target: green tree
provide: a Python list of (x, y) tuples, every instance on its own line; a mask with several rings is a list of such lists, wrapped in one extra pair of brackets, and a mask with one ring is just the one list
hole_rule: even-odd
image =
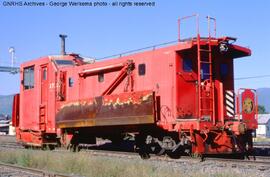
[(262, 105), (258, 105), (258, 113), (261, 114), (266, 114), (267, 113), (264, 106)]

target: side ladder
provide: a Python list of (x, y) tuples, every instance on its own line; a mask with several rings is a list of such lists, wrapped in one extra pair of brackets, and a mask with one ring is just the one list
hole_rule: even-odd
[[(214, 93), (215, 88), (213, 80), (213, 66), (212, 53), (212, 49), (211, 40), (212, 40), (210, 24), (211, 20), (214, 20), (214, 25), (215, 23), (215, 19), (211, 17), (207, 16), (208, 22), (208, 38), (202, 42), (199, 31), (197, 34), (197, 54), (198, 76), (198, 109), (199, 107), (198, 117), (201, 119), (209, 117), (209, 118), (215, 125), (215, 91)], [(214, 28), (214, 32), (216, 33), (216, 31)]]
[(192, 14), (194, 15), (183, 17), (178, 19), (178, 40), (180, 43), (180, 25), (181, 21), (192, 18), (196, 17), (196, 24), (197, 38), (193, 41), (197, 43), (197, 76), (198, 88), (197, 92), (198, 94), (197, 101), (198, 106), (197, 117), (202, 120), (209, 117), (209, 119), (208, 120), (215, 124), (215, 88), (213, 78), (213, 69), (212, 48), (211, 25), (211, 21), (214, 21), (214, 37), (216, 37), (216, 19), (209, 16), (207, 16), (208, 24), (208, 38), (201, 39), (200, 33), (199, 30), (199, 15), (197, 14)]

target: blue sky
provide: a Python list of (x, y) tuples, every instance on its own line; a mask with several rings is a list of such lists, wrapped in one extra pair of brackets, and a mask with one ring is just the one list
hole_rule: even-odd
[[(206, 15), (215, 16), (217, 20), (217, 36), (232, 36), (238, 38), (237, 44), (250, 47), (252, 50), (252, 56), (236, 60), (235, 63), (235, 77), (241, 77), (263, 75), (270, 75), (270, 25), (269, 21), (270, 15), (270, 1), (264, 0), (259, 1), (233, 0), (220, 1), (208, 0), (210, 1), (192, 0), (185, 1), (177, 0), (156, 0), (156, 7), (78, 7), (74, 8), (50, 7), (3, 7), (2, 0), (0, 0), (0, 65), (10, 65), (10, 55), (7, 50), (11, 46), (15, 46), (17, 61), (21, 62), (52, 54), (58, 54), (60, 50), (60, 42), (58, 34), (63, 33), (68, 35), (67, 44), (67, 51), (78, 53), (84, 56), (95, 57), (100, 57), (114, 54), (155, 44), (171, 41), (177, 39), (177, 18), (195, 13), (200, 13), (202, 21)], [(12, 94), (19, 91), (19, 76), (5, 73), (0, 73), (1, 86), (0, 87), (0, 95)], [(236, 88), (243, 87), (259, 88), (260, 87), (270, 87), (270, 77), (247, 80), (239, 80), (235, 82)], [(190, 28), (185, 30), (190, 32)]]

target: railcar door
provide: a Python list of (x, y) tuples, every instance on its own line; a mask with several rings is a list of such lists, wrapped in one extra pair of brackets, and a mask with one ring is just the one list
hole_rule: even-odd
[(185, 52), (177, 53), (176, 67), (177, 77), (177, 90), (176, 88), (177, 94), (177, 118), (180, 119), (188, 119), (195, 118), (197, 113), (196, 110), (196, 90), (197, 79), (196, 70), (196, 63), (192, 54), (192, 52), (188, 51), (189, 52)]
[(40, 129), (41, 131), (45, 131), (46, 127), (47, 113), (48, 93), (48, 68), (47, 63), (46, 65), (42, 65), (40, 71), (41, 89), (41, 100), (39, 112), (39, 119)]

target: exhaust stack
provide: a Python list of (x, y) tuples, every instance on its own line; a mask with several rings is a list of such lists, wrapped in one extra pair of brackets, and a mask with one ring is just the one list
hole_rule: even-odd
[(65, 46), (65, 39), (67, 36), (68, 35), (60, 34), (59, 36), (61, 39), (61, 55), (66, 55)]

